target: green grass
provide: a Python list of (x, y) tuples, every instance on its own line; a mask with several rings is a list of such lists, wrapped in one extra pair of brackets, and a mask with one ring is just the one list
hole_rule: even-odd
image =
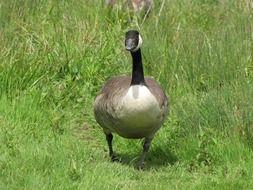
[[(253, 163), (253, 10), (245, 1), (227, 0), (185, 0), (155, 1), (155, 8), (147, 19), (125, 11), (119, 7), (112, 10), (104, 6), (101, 0), (40, 1), (26, 0), (5, 1), (0, 0), (0, 161), (0, 189), (8, 190), (19, 189), (171, 189), (253, 189)], [(143, 36), (144, 41), (142, 50), (144, 62), (145, 74), (154, 76), (163, 86), (170, 98), (171, 112), (164, 125), (154, 139), (144, 171), (138, 171), (134, 169), (141, 152), (141, 141), (131, 141), (115, 136), (114, 145), (116, 151), (122, 159), (122, 163), (113, 163), (109, 161), (105, 138), (94, 118), (92, 105), (95, 97), (105, 80), (114, 75), (131, 73), (131, 58), (124, 48), (124, 33), (130, 28), (139, 29)]]

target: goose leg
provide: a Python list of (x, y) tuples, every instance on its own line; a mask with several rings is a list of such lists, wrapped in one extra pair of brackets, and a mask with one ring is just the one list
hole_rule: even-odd
[(106, 134), (106, 139), (108, 144), (109, 150), (109, 155), (112, 161), (118, 161), (118, 159), (114, 153), (113, 151), (112, 144), (113, 136), (110, 132), (109, 134)]
[(145, 159), (149, 150), (150, 145), (152, 141), (153, 140), (149, 138), (145, 138), (143, 147), (143, 151), (141, 157), (140, 162), (138, 166), (138, 170), (139, 168), (140, 170), (144, 169), (144, 165)]

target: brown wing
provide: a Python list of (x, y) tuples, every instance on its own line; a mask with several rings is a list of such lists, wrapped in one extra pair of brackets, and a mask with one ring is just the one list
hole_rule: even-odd
[(94, 111), (95, 117), (97, 121), (104, 129), (104, 131), (113, 132), (111, 126), (117, 126), (117, 116), (115, 112), (116, 107), (118, 103), (121, 99), (126, 94), (128, 89), (129, 89), (131, 82), (131, 78), (127, 76), (116, 76), (118, 77), (114, 77), (106, 82), (106, 83), (103, 87), (99, 95), (96, 97), (94, 105)]
[(169, 110), (169, 101), (165, 93), (157, 81), (156, 82), (153, 78), (149, 77), (146, 77), (145, 80), (146, 84), (153, 95), (154, 95), (158, 102), (160, 106), (160, 107), (162, 110), (164, 118), (165, 118)]
[(121, 95), (121, 96), (127, 91), (130, 86), (131, 82), (131, 78), (127, 76), (116, 76), (107, 81), (105, 85), (103, 87), (100, 93), (101, 94), (103, 94), (109, 98), (115, 97), (115, 95)]

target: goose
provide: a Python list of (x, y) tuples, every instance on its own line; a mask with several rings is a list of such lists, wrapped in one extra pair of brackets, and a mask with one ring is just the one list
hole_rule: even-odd
[(132, 76), (116, 76), (107, 81), (95, 99), (94, 106), (94, 115), (97, 122), (102, 128), (106, 138), (109, 150), (109, 155), (112, 161), (118, 160), (113, 150), (112, 142), (113, 138), (113, 133), (115, 133), (122, 137), (130, 139), (144, 139), (143, 149), (137, 169), (143, 169), (146, 156), (149, 150), (150, 145), (156, 133), (163, 124), (168, 112), (168, 99), (165, 93), (159, 84), (153, 78), (144, 76), (141, 51), (140, 47), (142, 43), (142, 38), (140, 34), (137, 30), (128, 30), (125, 35), (125, 49), (131, 53), (132, 59)]

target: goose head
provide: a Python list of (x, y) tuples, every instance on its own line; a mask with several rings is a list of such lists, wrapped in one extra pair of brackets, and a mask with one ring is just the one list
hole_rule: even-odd
[(135, 30), (130, 30), (126, 32), (125, 37), (125, 46), (126, 50), (131, 52), (135, 52), (139, 49), (142, 44), (142, 38), (139, 32)]

